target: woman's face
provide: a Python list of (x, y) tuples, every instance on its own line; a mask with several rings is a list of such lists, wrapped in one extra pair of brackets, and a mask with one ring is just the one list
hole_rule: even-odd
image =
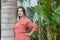
[(21, 16), (25, 16), (24, 15), (22, 8), (19, 8), (18, 11), (18, 16), (23, 17)]

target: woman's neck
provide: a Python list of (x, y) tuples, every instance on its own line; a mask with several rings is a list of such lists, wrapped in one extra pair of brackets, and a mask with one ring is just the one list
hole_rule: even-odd
[(21, 16), (19, 20), (21, 20), (25, 18), (25, 16), (22, 16), (22, 18)]

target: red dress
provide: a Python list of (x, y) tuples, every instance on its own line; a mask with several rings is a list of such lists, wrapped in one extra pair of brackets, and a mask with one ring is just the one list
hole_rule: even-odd
[(37, 28), (35, 24), (31, 21), (29, 20), (31, 19), (25, 18), (22, 20), (20, 20), (15, 23), (13, 28), (14, 32), (14, 40), (31, 40), (30, 37), (25, 34), (27, 32), (26, 28), (27, 30), (27, 27), (34, 31), (35, 32)]

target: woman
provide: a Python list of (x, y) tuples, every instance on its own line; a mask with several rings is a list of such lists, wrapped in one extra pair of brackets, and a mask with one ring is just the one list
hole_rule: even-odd
[[(25, 18), (26, 13), (24, 7), (20, 6), (20, 8), (19, 6), (17, 10), (18, 12), (17, 13), (19, 17), (19, 20), (15, 23), (13, 28), (14, 32), (14, 39), (17, 40), (31, 40), (29, 36), (30, 36), (35, 32), (37, 31), (37, 27), (31, 20), (26, 17)], [(28, 28), (32, 29), (31, 30), (28, 34), (26, 29)]]

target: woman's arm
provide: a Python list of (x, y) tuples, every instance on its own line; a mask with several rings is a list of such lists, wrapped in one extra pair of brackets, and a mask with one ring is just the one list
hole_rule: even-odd
[(35, 31), (36, 33), (38, 26), (37, 28), (36, 24), (31, 21), (30, 20), (27, 24), (27, 27), (31, 29), (30, 33), (27, 33), (28, 36), (31, 36)]
[(26, 35), (30, 36), (35, 32), (33, 31), (29, 32), (31, 33), (26, 33)]

